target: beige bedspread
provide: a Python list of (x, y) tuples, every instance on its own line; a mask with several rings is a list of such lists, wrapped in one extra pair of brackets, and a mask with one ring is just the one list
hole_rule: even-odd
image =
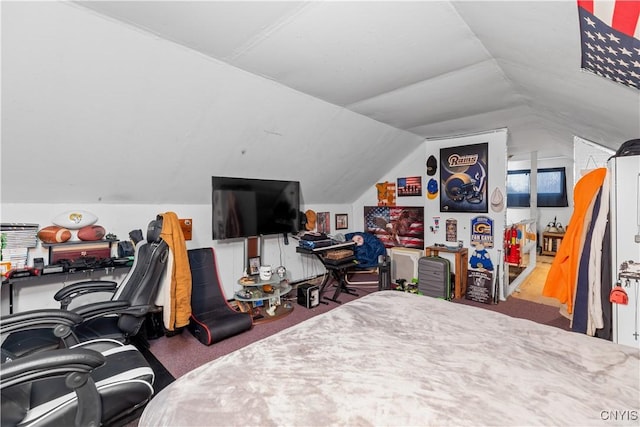
[(149, 403), (140, 420), (139, 426), (276, 426), (378, 425), (401, 426), (524, 425), (640, 425), (640, 352), (632, 348), (477, 308), (397, 291), (382, 291), (363, 297), (210, 362), (180, 378), (161, 392)]

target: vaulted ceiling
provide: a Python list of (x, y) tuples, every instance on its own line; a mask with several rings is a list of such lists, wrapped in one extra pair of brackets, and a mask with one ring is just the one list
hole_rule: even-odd
[[(2, 200), (22, 202), (41, 200), (29, 191), (39, 182), (47, 194), (58, 188), (80, 201), (205, 203), (208, 195), (206, 176), (224, 174), (269, 175), (275, 169), (267, 164), (277, 158), (278, 178), (295, 178), (307, 173), (307, 202), (348, 203), (398, 161), (416, 149), (426, 139), (509, 128), (508, 152), (514, 158), (528, 158), (532, 150), (540, 157), (571, 157), (573, 135), (616, 149), (623, 141), (640, 136), (640, 92), (580, 70), (580, 49), (577, 4), (573, 1), (414, 1), (410, 2), (179, 1), (2, 2), (3, 96)], [(27, 149), (47, 152), (46, 159), (29, 159), (36, 177), (10, 182), (20, 170), (15, 163)], [(134, 169), (151, 164), (159, 170), (151, 175)], [(92, 177), (98, 163), (108, 171), (102, 178)], [(115, 188), (108, 179), (127, 183)], [(78, 175), (89, 182), (74, 182)], [(89, 154), (100, 158), (91, 164)], [(365, 162), (369, 168), (353, 168)]]
[[(572, 136), (577, 135), (613, 148), (640, 133), (638, 92), (581, 71), (577, 6), (575, 1), (531, 2), (483, 1), (289, 2), (133, 1), (93, 2), (79, 2), (84, 6), (245, 70), (400, 129), (428, 138), (508, 127), (513, 131), (540, 133), (535, 146), (543, 155), (569, 155)], [(522, 155), (532, 150), (530, 140), (512, 141), (509, 154)]]

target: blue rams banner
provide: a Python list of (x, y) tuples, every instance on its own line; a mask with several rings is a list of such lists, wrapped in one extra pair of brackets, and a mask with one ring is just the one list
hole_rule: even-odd
[(440, 171), (440, 212), (464, 212), (487, 213), (488, 209), (487, 199), (488, 155), (488, 143), (481, 143), (466, 146), (443, 148), (440, 151), (441, 166)]

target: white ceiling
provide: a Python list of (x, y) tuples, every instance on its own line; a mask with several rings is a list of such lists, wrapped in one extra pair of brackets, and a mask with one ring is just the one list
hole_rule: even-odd
[(509, 151), (515, 158), (524, 157), (533, 149), (530, 138), (517, 135), (537, 134), (535, 144), (540, 156), (571, 156), (572, 137), (576, 135), (612, 148), (640, 134), (639, 92), (581, 71), (577, 4), (572, 1), (409, 1), (366, 2), (176, 1), (88, 1), (79, 4), (252, 73), (271, 79), (294, 89), (425, 138), (440, 137), (507, 127), (512, 135)]
[(74, 203), (207, 204), (210, 197), (210, 176), (219, 175), (301, 180), (305, 203), (349, 204), (372, 188), (378, 180), (431, 139), (507, 128), (509, 156), (528, 159), (532, 150), (541, 158), (572, 157), (573, 135), (616, 149), (622, 142), (640, 136), (640, 92), (580, 70), (578, 15), (576, 1), (388, 1), (321, 2), (223, 1), (5, 1), (0, 2), (2, 14), (2, 203)]

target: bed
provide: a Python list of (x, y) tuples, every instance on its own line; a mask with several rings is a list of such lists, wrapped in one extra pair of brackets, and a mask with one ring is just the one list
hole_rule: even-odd
[(144, 411), (138, 426), (313, 426), (344, 425), (353, 426), (386, 425), (392, 426), (535, 425), (638, 425), (640, 413), (640, 350), (478, 308), (403, 292), (381, 291), (359, 298), (208, 363), (182, 376), (152, 399)]

